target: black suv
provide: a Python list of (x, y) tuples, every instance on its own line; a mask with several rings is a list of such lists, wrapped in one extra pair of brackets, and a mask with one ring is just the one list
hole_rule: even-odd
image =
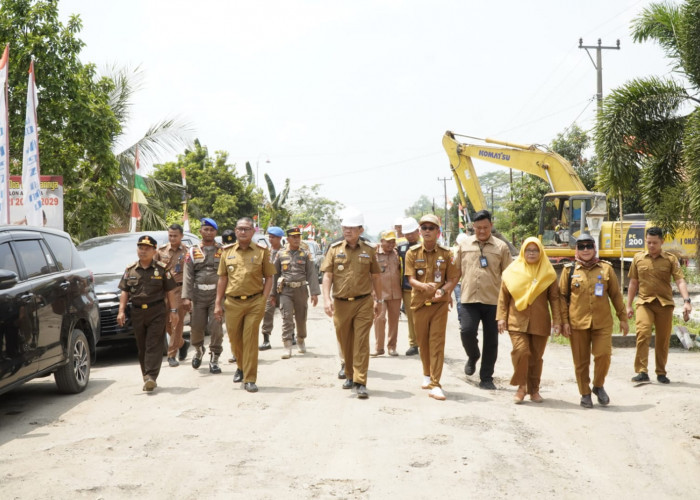
[(0, 393), (5, 392), (31, 379), (53, 373), (60, 393), (77, 393), (83, 391), (88, 384), (91, 364), (95, 359), (95, 349), (100, 333), (99, 312), (92, 274), (84, 265), (67, 233), (53, 229), (18, 226), (0, 226)]

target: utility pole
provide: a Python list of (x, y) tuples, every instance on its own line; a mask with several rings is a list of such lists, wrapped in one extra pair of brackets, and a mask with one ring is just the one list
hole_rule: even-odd
[[(600, 38), (598, 42), (597, 46), (584, 46), (582, 37), (579, 40), (579, 49), (585, 49), (594, 66), (597, 71), (597, 101), (598, 113), (602, 112), (602, 101), (603, 97), (602, 82), (602, 50), (607, 49), (620, 50), (620, 39), (617, 40), (616, 46), (603, 46)], [(594, 61), (588, 49), (596, 49), (596, 61)]]
[(447, 178), (446, 177), (442, 178), (438, 177), (438, 181), (442, 181), (444, 189), (444, 204), (445, 222), (444, 220), (445, 239), (446, 245), (449, 246), (450, 244), (449, 213), (447, 209), (447, 196), (446, 185), (447, 181), (451, 181), (453, 177)]

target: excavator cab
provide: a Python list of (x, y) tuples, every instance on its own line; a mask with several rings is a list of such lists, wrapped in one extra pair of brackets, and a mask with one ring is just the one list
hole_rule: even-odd
[(572, 251), (575, 247), (576, 238), (583, 232), (590, 232), (586, 216), (597, 203), (599, 208), (601, 202), (605, 204), (605, 193), (572, 191), (574, 192), (558, 192), (546, 194), (543, 199), (540, 213), (539, 232), (543, 245), (547, 250), (547, 254), (551, 257), (561, 257), (570, 256)]

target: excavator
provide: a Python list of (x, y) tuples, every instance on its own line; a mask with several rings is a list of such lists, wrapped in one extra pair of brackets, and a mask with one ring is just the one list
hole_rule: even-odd
[[(583, 232), (589, 233), (596, 238), (600, 257), (615, 263), (629, 259), (637, 252), (645, 248), (645, 230), (652, 225), (642, 214), (624, 215), (621, 221), (608, 221), (607, 197), (605, 193), (588, 191), (569, 162), (559, 154), (534, 145), (525, 145), (492, 139), (479, 140), (487, 144), (470, 144), (458, 142), (457, 137), (477, 138), (461, 136), (447, 130), (443, 137), (442, 144), (447, 154), (462, 204), (466, 207), (468, 198), (476, 211), (488, 208), (474, 168), (473, 159), (481, 160), (537, 176), (545, 180), (552, 191), (543, 197), (540, 210), (538, 235), (552, 263), (561, 264), (574, 259), (576, 238)], [(673, 240), (667, 239), (663, 248), (684, 260), (696, 258), (697, 239), (694, 231), (677, 231)]]

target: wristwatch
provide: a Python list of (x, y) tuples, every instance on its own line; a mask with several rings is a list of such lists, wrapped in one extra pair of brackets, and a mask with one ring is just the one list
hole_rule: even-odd
[(171, 308), (170, 311), (172, 313), (176, 313), (178, 310), (175, 308)]
[(689, 303), (691, 303), (691, 301), (692, 303), (691, 298), (686, 298), (685, 297), (684, 302)]
[(375, 302), (379, 304), (385, 303), (384, 302), (384, 300), (382, 299), (375, 299)]

